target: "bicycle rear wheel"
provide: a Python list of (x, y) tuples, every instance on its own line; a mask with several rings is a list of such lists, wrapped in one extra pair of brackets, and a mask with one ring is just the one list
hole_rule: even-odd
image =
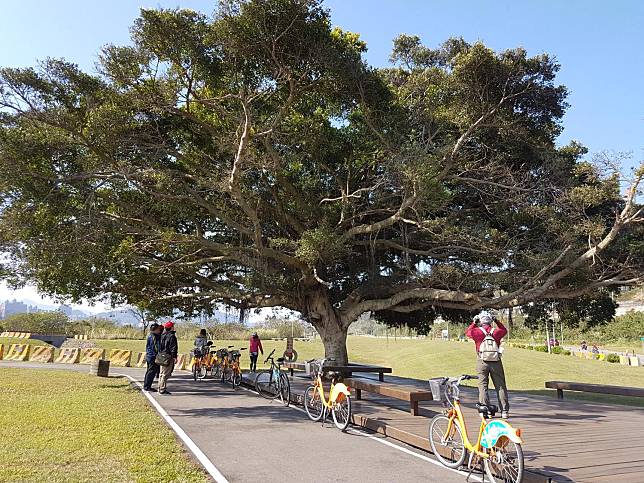
[(197, 370), (197, 374), (196, 375), (199, 380), (201, 380), (205, 378), (207, 374), (207, 367), (205, 364), (201, 363), (200, 363)]
[(195, 381), (197, 380), (198, 364), (197, 362), (194, 362), (192, 366), (192, 370), (193, 380)]
[(221, 368), (220, 364), (217, 364), (213, 365), (211, 372), (212, 377), (215, 379), (216, 379), (220, 378), (221, 374)]
[(505, 438), (503, 443), (497, 445), (489, 450), (490, 458), (484, 459), (485, 472), (492, 483), (521, 483), (524, 469), (524, 459), (521, 445)]
[(455, 423), (452, 424), (448, 435), (449, 418), (443, 414), (434, 416), (429, 425), (429, 440), (432, 451), (439, 461), (448, 468), (457, 468), (462, 465), (466, 457), (466, 450), (464, 444), (464, 440), (459, 426)]
[(268, 399), (272, 399), (276, 398), (279, 394), (277, 387), (277, 382), (273, 379), (272, 374), (273, 376), (272, 370), (265, 370), (257, 374), (255, 381), (255, 389), (259, 395)]
[(306, 411), (310, 419), (314, 421), (318, 421), (322, 418), (324, 406), (319, 394), (317, 387), (312, 385), (307, 388), (304, 395), (304, 403)]
[(341, 393), (338, 397), (333, 405), (332, 410), (332, 416), (335, 424), (338, 429), (345, 431), (350, 423), (351, 421), (351, 397)]
[(290, 402), (290, 385), (289, 380), (286, 374), (280, 372), (280, 385), (279, 383), (280, 398), (282, 402), (285, 406), (289, 406)]

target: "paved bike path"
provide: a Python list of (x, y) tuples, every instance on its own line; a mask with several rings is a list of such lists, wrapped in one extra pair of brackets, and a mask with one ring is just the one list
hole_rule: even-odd
[(295, 408), (286, 408), (277, 401), (268, 401), (245, 389), (233, 389), (210, 380), (195, 382), (187, 375), (181, 374), (170, 380), (171, 396), (153, 395), (156, 399), (208, 457), (230, 482), (264, 481), (269, 482), (295, 481), (300, 482), (464, 482), (464, 476), (441, 467), (423, 453), (371, 433), (353, 430), (343, 434), (329, 422), (324, 425), (310, 421), (305, 413)]
[[(279, 401), (267, 401), (249, 390), (241, 388), (234, 390), (228, 385), (224, 386), (212, 380), (194, 382), (190, 374), (178, 371), (169, 379), (168, 388), (173, 394), (166, 396), (150, 393), (153, 397), (199, 448), (229, 482), (332, 482), (436, 482), (453, 483), (466, 481), (464, 474), (445, 469), (428, 454), (379, 435), (353, 429), (343, 434), (329, 422), (323, 427), (321, 423), (312, 423), (301, 409), (283, 407)], [(87, 372), (88, 366), (29, 363), (13, 363), (2, 361), (0, 367), (65, 369)], [(140, 382), (143, 377), (143, 369), (113, 367), (110, 371), (111, 375), (119, 373), (127, 374)]]

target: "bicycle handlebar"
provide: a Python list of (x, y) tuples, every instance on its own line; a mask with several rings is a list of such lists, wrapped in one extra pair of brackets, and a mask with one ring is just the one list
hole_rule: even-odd
[(274, 354), (276, 349), (273, 349), (269, 355), (267, 357), (264, 362), (265, 365), (268, 361), (272, 359), (273, 354)]

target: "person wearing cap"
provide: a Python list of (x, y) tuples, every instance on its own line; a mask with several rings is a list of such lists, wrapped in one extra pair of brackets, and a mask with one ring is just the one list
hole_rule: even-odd
[[(502, 413), (502, 418), (507, 419), (509, 416), (509, 411), (510, 407), (504, 369), (500, 356), (501, 350), (499, 350), (498, 360), (490, 361), (484, 360), (480, 350), (481, 345), (486, 338), (491, 335), (499, 349), (503, 338), (507, 334), (507, 330), (499, 320), (487, 311), (483, 311), (475, 317), (473, 322), (468, 328), (466, 332), (466, 336), (472, 339), (475, 344), (477, 356), (477, 366), (479, 397), (479, 403), (482, 405), (490, 405), (489, 390), (489, 378), (491, 376), (497, 395)], [(496, 329), (492, 326), (496, 323)]]
[(259, 352), (260, 350), (262, 355), (264, 354), (262, 344), (257, 332), (253, 332), (249, 342), (250, 367), (250, 372), (256, 372), (257, 361)]
[(161, 334), (162, 326), (153, 322), (150, 327), (146, 345), (146, 358), (147, 368), (144, 380), (144, 390), (153, 392), (157, 391), (151, 387), (154, 380), (160, 373), (160, 366), (155, 361), (156, 357), (160, 350)]
[(172, 358), (168, 365), (160, 367), (159, 386), (158, 384), (159, 394), (167, 395), (172, 394), (167, 389), (167, 381), (172, 373), (178, 357), (178, 343), (175, 330), (174, 329), (174, 322), (168, 321), (163, 326), (165, 330), (161, 338), (160, 351), (169, 353)]

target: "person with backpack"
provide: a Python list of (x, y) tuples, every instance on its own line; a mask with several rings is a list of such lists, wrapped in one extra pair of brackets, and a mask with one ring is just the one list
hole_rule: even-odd
[(157, 356), (157, 361), (161, 367), (160, 372), (158, 388), (158, 393), (164, 395), (172, 394), (167, 389), (167, 381), (172, 373), (178, 357), (178, 343), (173, 322), (169, 321), (162, 326), (166, 329), (165, 330), (161, 338), (159, 354)]
[[(489, 378), (491, 377), (496, 390), (503, 419), (508, 419), (510, 408), (503, 364), (501, 358), (501, 341), (508, 331), (499, 320), (487, 311), (483, 311), (475, 317), (473, 322), (466, 331), (466, 335), (474, 341), (477, 354), (477, 366), (479, 397), (479, 404), (484, 405), (490, 405), (489, 390)], [(496, 323), (496, 329), (492, 325)]]

